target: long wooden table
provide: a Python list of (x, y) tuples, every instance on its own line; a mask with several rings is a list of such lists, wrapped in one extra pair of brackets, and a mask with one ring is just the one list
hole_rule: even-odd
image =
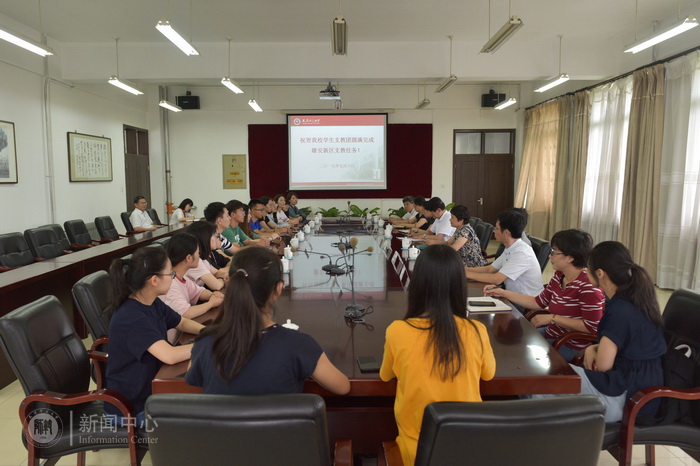
[[(86, 327), (78, 312), (74, 312), (73, 300), (71, 292), (72, 286), (83, 277), (98, 270), (108, 270), (112, 260), (131, 253), (138, 248), (149, 244), (157, 239), (169, 236), (182, 229), (182, 225), (157, 228), (157, 230), (145, 232), (55, 258), (35, 263), (6, 272), (0, 273), (0, 317), (21, 306), (47, 295), (55, 295), (63, 305), (74, 324), (79, 335), (84, 339), (87, 335)], [(14, 374), (7, 361), (4, 354), (0, 352), (0, 389), (15, 380)]]
[[(310, 379), (305, 384), (305, 392), (321, 394), (326, 401), (331, 442), (338, 438), (352, 438), (355, 451), (376, 455), (380, 441), (396, 437), (396, 427), (393, 415), (393, 405), (396, 387), (395, 381), (387, 383), (381, 381), (376, 373), (361, 373), (356, 361), (359, 356), (373, 356), (382, 360), (385, 330), (392, 321), (404, 318), (407, 302), (407, 295), (394, 268), (379, 249), (390, 245), (389, 254), (400, 250), (400, 243), (395, 236), (389, 243), (353, 232), (348, 233), (361, 239), (357, 250), (373, 245), (376, 249), (371, 258), (357, 256), (355, 285), (357, 302), (374, 308), (374, 312), (365, 316), (363, 323), (349, 322), (344, 316), (346, 307), (351, 301), (350, 287), (345, 279), (336, 284), (323, 273), (316, 273), (328, 260), (316, 254), (304, 254), (303, 249), (319, 252), (339, 238), (330, 231), (346, 228), (347, 224), (335, 227), (323, 224), (327, 234), (312, 235), (307, 244), (301, 245), (292, 262), (292, 268), (285, 291), (277, 302), (275, 321), (282, 323), (289, 319), (317, 340), (332, 362), (351, 379), (351, 390), (348, 395), (336, 396), (326, 391)], [(497, 362), (496, 374), (493, 380), (481, 383), (481, 393), (486, 398), (511, 397), (522, 394), (545, 393), (578, 393), (581, 379), (520, 313), (514, 312), (482, 314), (473, 317), (486, 325)], [(176, 365), (163, 367), (152, 384), (153, 393), (199, 393), (202, 389), (185, 384), (184, 377), (188, 361)], [(469, 296), (482, 295), (483, 283), (469, 282)], [(210, 312), (200, 317), (200, 321), (211, 322), (216, 312)], [(369, 274), (366, 267), (375, 267)]]

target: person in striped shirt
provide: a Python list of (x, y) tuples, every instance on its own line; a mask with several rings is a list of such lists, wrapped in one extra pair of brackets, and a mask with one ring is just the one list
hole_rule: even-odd
[[(604, 310), (605, 300), (602, 290), (591, 284), (586, 273), (586, 264), (593, 246), (592, 236), (582, 230), (570, 229), (557, 232), (551, 239), (552, 249), (550, 253), (550, 261), (556, 272), (543, 291), (536, 297), (516, 293), (499, 288), (485, 287), (486, 296), (502, 297), (527, 309), (548, 309), (549, 313), (535, 315), (530, 322), (551, 342), (570, 331), (595, 334)], [(572, 339), (559, 349), (560, 354), (568, 361), (589, 344), (588, 340)]]

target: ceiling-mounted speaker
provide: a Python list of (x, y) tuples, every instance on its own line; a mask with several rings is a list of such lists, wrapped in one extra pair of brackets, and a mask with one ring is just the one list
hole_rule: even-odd
[(188, 90), (187, 95), (183, 96), (176, 96), (176, 104), (184, 110), (196, 109), (200, 109), (200, 105), (199, 96), (192, 96)]

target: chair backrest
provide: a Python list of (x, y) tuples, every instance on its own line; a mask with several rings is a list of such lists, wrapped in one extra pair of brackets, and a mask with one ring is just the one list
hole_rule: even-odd
[[(331, 463), (324, 401), (320, 396), (312, 394), (299, 394), (247, 396), (193, 394), (162, 394), (150, 396), (146, 403), (146, 415), (155, 422), (147, 429), (149, 438), (158, 439), (156, 443), (148, 443), (153, 465), (192, 464), (202, 464), (205, 457), (208, 464), (231, 464), (233, 457), (236, 464), (275, 465), (327, 465)], [(273, 445), (268, 444), (273, 439)]]
[(86, 245), (91, 245), (93, 241), (83, 220), (79, 219), (66, 221), (64, 224), (65, 231), (71, 244)]
[(536, 464), (546, 465), (563, 464), (570, 466), (596, 465), (605, 429), (604, 406), (596, 396), (571, 396), (540, 399), (461, 403), (456, 402), (432, 403), (426, 407), (419, 439), (415, 466), (433, 466), (464, 463), (468, 459), (468, 464), (491, 464), (495, 465)]
[(30, 249), (24, 236), (18, 232), (14, 232), (0, 235), (0, 266), (11, 268), (18, 267), (30, 264), (34, 262), (34, 256)]
[(58, 224), (46, 224), (48, 225), (43, 225), (37, 228), (51, 228), (56, 235), (63, 250), (70, 250), (70, 242), (63, 228)]
[(482, 250), (486, 250), (491, 239), (493, 234), (494, 226), (488, 223), (481, 221), (479, 221), (474, 229), (476, 234), (479, 239), (480, 243), (480, 247)]
[(160, 244), (166, 250), (170, 239), (170, 237), (163, 237), (165, 238), (160, 238), (154, 241), (153, 240), (153, 244)]
[(532, 245), (533, 250), (541, 267), (541, 271), (544, 271), (545, 268), (549, 259), (549, 256), (552, 249), (550, 243), (545, 240), (528, 235)]
[(115, 240), (119, 238), (118, 232), (116, 229), (110, 216), (101, 216), (96, 218), (94, 222), (99, 234), (101, 239)]
[(45, 259), (51, 259), (65, 254), (65, 250), (62, 246), (60, 241), (52, 227), (48, 226), (25, 230), (24, 235), (27, 242), (31, 250), (35, 257)]
[(156, 210), (152, 208), (148, 208), (150, 209), (146, 209), (146, 211), (151, 219), (153, 224), (156, 225), (161, 225), (162, 223), (159, 218)]
[(481, 222), (481, 219), (477, 217), (471, 216), (469, 220), (469, 225), (473, 226), (471, 227), (474, 228), (475, 228), (477, 224)]
[(133, 233), (133, 227), (130, 221), (130, 216), (129, 212), (122, 212), (120, 215), (124, 226), (126, 230), (126, 234), (128, 235)]
[(109, 323), (113, 312), (113, 308), (111, 304), (111, 287), (109, 275), (106, 271), (100, 270), (84, 277), (74, 284), (72, 291), (73, 298), (82, 317), (86, 323), (93, 339), (96, 340), (103, 337), (108, 336)]
[(665, 330), (669, 331), (678, 336), (695, 344), (695, 348), (700, 348), (700, 293), (684, 289), (678, 289), (673, 292), (668, 301), (662, 315)]
[(39, 390), (46, 390), (61, 393), (79, 393), (88, 390), (90, 375), (90, 366), (86, 350), (69, 319), (64, 308), (55, 296), (45, 296), (21, 307), (0, 318), (0, 343), (9, 363), (20, 382), (26, 395)]

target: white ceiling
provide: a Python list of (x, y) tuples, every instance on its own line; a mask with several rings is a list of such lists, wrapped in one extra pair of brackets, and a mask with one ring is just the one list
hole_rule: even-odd
[[(454, 35), (454, 71), (462, 82), (506, 81), (515, 82), (541, 80), (558, 72), (558, 35), (563, 34), (562, 64), (575, 80), (601, 80), (652, 61), (651, 52), (640, 58), (623, 57), (622, 46), (630, 42), (651, 32), (653, 19), (667, 25), (678, 16), (679, 0), (638, 0), (638, 15), (635, 28), (635, 0), (512, 0), (512, 14), (520, 16), (526, 25), (494, 55), (477, 55), (489, 36), (489, 0), (364, 0), (342, 1), (342, 13), (349, 25), (349, 57), (330, 57), (330, 23), (340, 9), (337, 1), (305, 0), (290, 1), (274, 0), (239, 1), (221, 0), (191, 0), (191, 39), (203, 57), (186, 58), (153, 27), (159, 19), (166, 18), (185, 36), (190, 35), (190, 0), (41, 0), (0, 0), (0, 26), (15, 22), (34, 31), (42, 30), (51, 40), (60, 44), (58, 56), (68, 79), (93, 81), (105, 74), (114, 61), (114, 37), (119, 37), (123, 57), (122, 68), (133, 79), (151, 82), (217, 82), (226, 70), (226, 37), (234, 39), (235, 75), (245, 81), (323, 81), (327, 79), (350, 81), (427, 82), (449, 75), (449, 35)], [(491, 0), (491, 34), (498, 30), (508, 18), (509, 0)], [(700, 43), (699, 27), (675, 47), (681, 50)], [(700, 0), (683, 0), (681, 14), (700, 13)], [(178, 67), (161, 66), (163, 58), (172, 56)], [(91, 54), (101, 57), (78, 67)], [(285, 63), (284, 57), (294, 54), (296, 63)], [(298, 49), (308, 48), (308, 61)]]

